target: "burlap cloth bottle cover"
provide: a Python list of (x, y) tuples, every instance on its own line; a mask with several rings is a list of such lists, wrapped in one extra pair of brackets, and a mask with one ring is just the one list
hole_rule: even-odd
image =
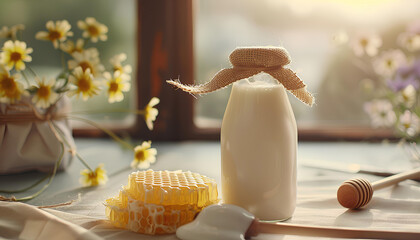
[(204, 84), (191, 86), (182, 84), (179, 81), (169, 80), (167, 82), (187, 92), (194, 94), (202, 94), (212, 92), (225, 87), (241, 79), (248, 78), (261, 72), (264, 72), (270, 75), (277, 80), (289, 91), (302, 102), (308, 105), (312, 106), (314, 102), (314, 97), (308, 92), (304, 83), (293, 71), (284, 67), (292, 61), (286, 49), (279, 47), (249, 47), (245, 48), (237, 48), (230, 54), (229, 58), (233, 68), (222, 69), (214, 76), (212, 80)]

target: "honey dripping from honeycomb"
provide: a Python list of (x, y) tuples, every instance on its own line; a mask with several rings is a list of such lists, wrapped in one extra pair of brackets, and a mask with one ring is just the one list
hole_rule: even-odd
[(197, 213), (207, 206), (218, 202), (217, 186), (215, 180), (197, 173), (177, 171), (158, 171), (148, 170), (130, 173), (128, 180), (128, 185), (123, 187), (118, 196), (106, 200), (106, 214), (108, 218), (115, 226), (128, 229), (136, 232), (148, 234), (163, 234), (174, 233), (178, 227), (192, 221)]

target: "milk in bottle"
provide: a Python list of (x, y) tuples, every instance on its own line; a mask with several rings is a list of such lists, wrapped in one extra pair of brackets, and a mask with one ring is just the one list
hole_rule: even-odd
[(284, 220), (290, 218), (294, 212), (296, 199), (296, 168), (297, 134), (296, 121), (283, 85), (266, 73), (262, 73), (236, 82), (233, 85), (230, 97), (223, 120), (221, 132), (222, 188), (223, 202), (237, 205), (246, 209), (262, 220)]

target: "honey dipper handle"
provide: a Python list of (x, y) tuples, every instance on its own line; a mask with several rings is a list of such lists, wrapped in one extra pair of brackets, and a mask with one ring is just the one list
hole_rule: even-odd
[(255, 220), (250, 226), (247, 232), (246, 237), (255, 236), (261, 233), (265, 233), (289, 235), (309, 236), (316, 237), (341, 238), (351, 238), (374, 239), (384, 239), (407, 240), (416, 240), (420, 239), (420, 232), (401, 232), (393, 231), (375, 230), (357, 229), (353, 228), (333, 227), (328, 227), (310, 226), (294, 224), (284, 223), (276, 223), (262, 222)]
[(419, 177), (420, 175), (420, 168), (416, 168), (416, 169), (411, 170), (397, 174), (372, 183), (372, 187), (374, 191), (377, 190), (393, 185), (401, 181), (412, 178)]

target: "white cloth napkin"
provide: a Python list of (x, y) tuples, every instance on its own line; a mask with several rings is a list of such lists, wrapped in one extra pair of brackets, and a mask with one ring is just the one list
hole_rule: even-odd
[(21, 203), (13, 202), (0, 202), (0, 237), (3, 237), (7, 239), (20, 239), (25, 240), (58, 239), (62, 240), (71, 239), (77, 239), (96, 240), (102, 239), (92, 232), (82, 227), (67, 221), (62, 218), (59, 218), (45, 211), (43, 211), (33, 206)]
[(0, 239), (42, 240), (54, 239), (63, 240), (89, 240), (112, 239), (134, 239), (132, 240), (151, 239), (149, 238), (164, 240), (177, 239), (174, 234), (168, 235), (153, 236), (135, 233), (127, 230), (117, 228), (112, 225), (106, 219), (95, 218), (84, 215), (72, 214), (60, 211), (49, 209), (42, 210), (27, 204), (12, 202), (0, 202)]

